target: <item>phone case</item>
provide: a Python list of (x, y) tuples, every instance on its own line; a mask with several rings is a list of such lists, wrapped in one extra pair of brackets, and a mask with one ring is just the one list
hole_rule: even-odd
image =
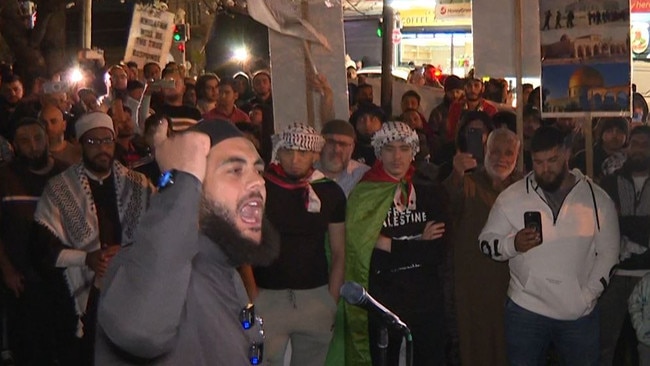
[(540, 212), (534, 211), (524, 212), (524, 224), (526, 228), (534, 228), (540, 235), (540, 241), (543, 242), (541, 216)]
[(483, 130), (470, 128), (467, 131), (466, 139), (467, 137), (467, 152), (471, 154), (478, 164), (483, 164), (484, 157), (483, 134)]

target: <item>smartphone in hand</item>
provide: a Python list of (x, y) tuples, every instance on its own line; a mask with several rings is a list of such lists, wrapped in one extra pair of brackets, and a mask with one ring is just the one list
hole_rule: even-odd
[(147, 87), (153, 91), (160, 91), (163, 89), (174, 89), (175, 87), (175, 81), (171, 79), (159, 79), (157, 80), (149, 82)]
[(66, 82), (60, 81), (48, 81), (43, 84), (43, 94), (63, 93), (67, 91), (68, 89), (68, 85)]
[(478, 165), (483, 165), (484, 161), (483, 129), (469, 128), (466, 131), (466, 152), (472, 155), (472, 156), (476, 161)]
[(539, 211), (528, 211), (524, 213), (524, 224), (526, 228), (531, 228), (538, 232), (540, 239), (540, 243), (543, 242), (542, 230), (542, 226), (541, 215)]

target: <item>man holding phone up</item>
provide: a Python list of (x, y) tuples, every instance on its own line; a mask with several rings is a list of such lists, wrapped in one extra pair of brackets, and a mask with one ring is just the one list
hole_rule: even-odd
[(506, 341), (509, 361), (515, 365), (543, 364), (548, 346), (552, 341), (564, 364), (573, 365), (597, 365), (599, 354), (599, 313), (594, 310), (598, 298), (608, 284), (610, 271), (618, 261), (619, 247), (619, 230), (616, 210), (612, 201), (603, 190), (577, 170), (569, 171), (567, 162), (571, 152), (564, 146), (561, 131), (551, 127), (542, 127), (535, 132), (531, 144), (534, 171), (501, 193), (492, 208), (486, 224), (479, 237), (479, 248), (486, 255), (498, 261), (509, 261), (511, 280), (509, 285), (505, 316)]

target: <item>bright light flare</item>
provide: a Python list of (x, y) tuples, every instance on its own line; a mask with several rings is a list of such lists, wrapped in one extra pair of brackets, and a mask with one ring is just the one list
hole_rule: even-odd
[(249, 55), (248, 50), (244, 47), (238, 47), (240, 48), (236, 48), (233, 52), (233, 58), (238, 61), (242, 62), (246, 61), (249, 57)]
[(79, 68), (75, 68), (69, 71), (69, 81), (72, 83), (78, 83), (82, 81), (83, 79), (83, 75), (80, 69)]

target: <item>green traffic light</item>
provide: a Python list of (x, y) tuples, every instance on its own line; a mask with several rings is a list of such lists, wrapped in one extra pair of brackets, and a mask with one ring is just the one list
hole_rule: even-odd
[(180, 34), (174, 34), (173, 38), (175, 42), (176, 40), (177, 42), (181, 40), (181, 38)]
[(381, 38), (382, 36), (382, 30), (381, 28), (377, 28), (376, 33), (377, 36)]

